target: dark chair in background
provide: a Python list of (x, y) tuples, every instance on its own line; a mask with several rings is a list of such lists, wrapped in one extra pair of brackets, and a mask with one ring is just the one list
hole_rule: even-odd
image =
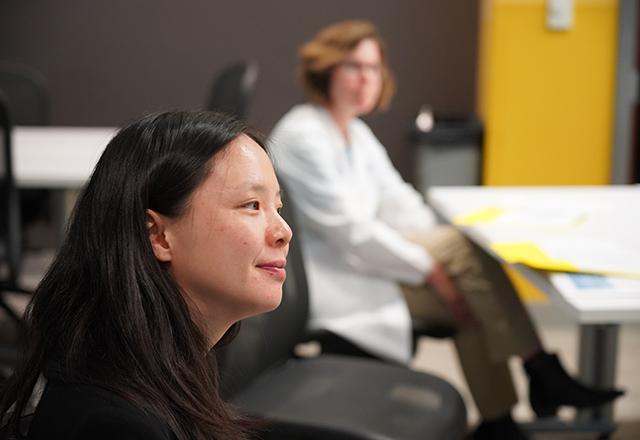
[[(361, 357), (387, 362), (388, 361), (362, 349), (353, 343), (342, 337), (328, 330), (314, 330), (306, 333), (304, 342), (314, 342), (318, 343), (322, 353)], [(412, 348), (414, 354), (416, 352), (418, 342), (421, 337), (429, 337), (439, 339), (444, 339), (453, 336), (456, 330), (447, 324), (443, 324), (421, 320), (412, 320), (412, 329), (413, 341)]]
[(211, 88), (210, 96), (206, 106), (207, 110), (222, 111), (233, 115), (241, 119), (246, 120), (249, 112), (259, 72), (259, 68), (257, 62), (253, 60), (246, 60), (228, 66), (221, 71), (216, 77)]
[[(11, 62), (3, 61), (0, 65), (0, 90), (4, 93), (8, 110), (11, 116), (11, 123), (15, 126), (44, 126), (49, 124), (50, 107), (46, 79), (40, 72), (27, 66)], [(51, 192), (43, 189), (20, 189), (21, 200), (22, 222), (27, 225), (33, 225), (39, 221), (48, 222), (52, 221), (52, 215), (59, 214), (52, 211), (56, 208)], [(26, 240), (32, 235), (25, 232), (24, 240), (28, 244), (35, 240)], [(37, 247), (41, 245), (37, 243), (32, 244)]]
[(4, 92), (11, 115), (13, 125), (34, 126), (48, 125), (50, 110), (46, 79), (41, 73), (32, 68), (15, 63), (2, 61), (0, 64), (0, 89)]
[[(309, 359), (299, 359), (292, 355), (295, 345), (304, 338), (308, 316), (308, 292), (303, 260), (295, 233), (290, 246), (282, 304), (275, 311), (245, 320), (237, 337), (229, 346), (216, 349), (221, 371), (221, 385), (224, 396), (244, 412), (265, 418), (269, 423), (263, 434), (263, 439), (305, 439), (309, 440), (332, 439), (396, 439), (446, 440), (462, 438), (466, 430), (466, 410), (461, 396), (450, 384), (432, 375), (413, 371), (408, 368), (372, 360), (346, 356), (324, 355)], [(295, 230), (294, 219), (285, 201), (284, 216)]]
[[(327, 330), (314, 330), (306, 333), (305, 342), (317, 342), (320, 346), (322, 353), (343, 355), (361, 357), (385, 361), (385, 360), (373, 354), (363, 350), (351, 342), (340, 336)], [(454, 336), (456, 331), (453, 327), (446, 323), (433, 322), (428, 320), (412, 319), (412, 347), (414, 354), (417, 349), (418, 340), (422, 337), (430, 337), (438, 339), (444, 339)]]
[(0, 375), (4, 374), (4, 370), (15, 365), (16, 357), (16, 346), (18, 336), (23, 329), (21, 311), (16, 310), (7, 300), (6, 293), (30, 294), (32, 292), (18, 285), (22, 262), (22, 252), (20, 210), (20, 195), (15, 185), (12, 164), (11, 119), (6, 97), (0, 90), (0, 130), (2, 134), (2, 150), (0, 150), (0, 307), (4, 312), (8, 319), (0, 321)]

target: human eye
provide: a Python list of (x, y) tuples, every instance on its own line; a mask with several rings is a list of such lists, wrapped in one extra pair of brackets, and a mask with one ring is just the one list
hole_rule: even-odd
[(382, 71), (382, 66), (379, 64), (370, 64), (368, 67), (370, 72), (374, 74), (380, 74)]
[(275, 198), (274, 203), (277, 213), (280, 214), (282, 210), (284, 205), (279, 193), (278, 192), (278, 196)]
[(242, 207), (252, 210), (259, 210), (260, 208), (260, 203), (261, 202), (253, 200), (255, 201), (250, 201), (242, 205)]
[(359, 63), (352, 61), (343, 61), (342, 65), (346, 71), (353, 72), (355, 72), (359, 71), (360, 67)]

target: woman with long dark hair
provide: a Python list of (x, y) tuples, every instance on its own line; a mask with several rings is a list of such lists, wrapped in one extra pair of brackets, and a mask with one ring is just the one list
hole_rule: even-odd
[[(27, 335), (23, 363), (3, 391), (4, 436), (25, 436), (21, 421), (30, 418), (27, 439), (242, 439), (248, 437), (247, 421), (227, 407), (219, 396), (216, 364), (208, 352), (231, 337), (240, 319), (276, 308), (280, 302), (291, 230), (278, 213), (281, 206), (278, 182), (261, 140), (237, 120), (222, 114), (202, 112), (172, 112), (147, 116), (121, 130), (108, 145), (75, 208), (65, 242), (26, 311)], [(35, 405), (33, 417), (25, 417)]]

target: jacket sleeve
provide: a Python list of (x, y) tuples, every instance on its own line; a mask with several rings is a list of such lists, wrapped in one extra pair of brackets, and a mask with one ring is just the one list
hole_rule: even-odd
[(432, 259), (423, 248), (405, 239), (400, 233), (371, 213), (362, 212), (348, 189), (348, 184), (340, 175), (331, 156), (333, 150), (327, 147), (325, 138), (322, 133), (298, 132), (281, 133), (273, 141), (275, 166), (287, 185), (288, 190), (305, 225), (342, 252), (353, 269), (362, 273), (385, 277), (412, 284), (423, 283), (432, 266)]

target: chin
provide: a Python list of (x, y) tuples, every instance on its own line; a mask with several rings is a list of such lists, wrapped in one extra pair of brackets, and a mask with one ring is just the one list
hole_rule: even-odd
[(376, 105), (375, 101), (374, 103), (364, 103), (359, 106), (359, 112), (358, 112), (360, 116), (364, 116), (369, 114), (373, 112), (375, 109)]
[(269, 309), (265, 311), (272, 311), (279, 307), (282, 301), (282, 292), (279, 292), (279, 294), (273, 298), (273, 302), (272, 300), (269, 305)]
[(258, 305), (258, 309), (255, 314), (264, 313), (272, 311), (276, 309), (280, 304), (282, 300), (282, 291), (280, 288), (278, 291), (268, 292), (262, 297), (263, 301)]

